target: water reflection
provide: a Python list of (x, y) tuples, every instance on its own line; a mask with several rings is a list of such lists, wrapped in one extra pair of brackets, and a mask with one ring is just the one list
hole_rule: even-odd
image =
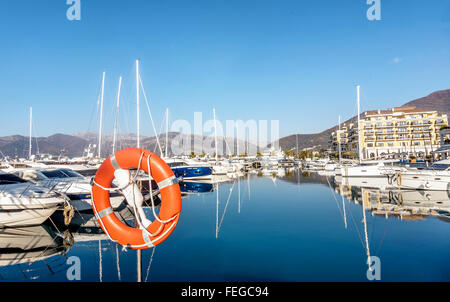
[[(221, 176), (210, 181), (180, 183), (183, 193), (183, 207), (182, 218), (172, 237), (160, 246), (138, 253), (111, 242), (103, 232), (93, 214), (76, 213), (69, 227), (65, 226), (63, 218), (55, 216), (43, 226), (30, 228), (4, 229), (0, 231), (1, 253), (0, 279), (16, 280), (37, 278), (53, 281), (65, 281), (66, 256), (76, 255), (82, 259), (83, 266), (82, 281), (312, 281), (365, 281), (369, 257), (380, 256), (395, 280), (420, 279), (419, 275), (406, 271), (414, 262), (397, 257), (406, 251), (415, 255), (426, 255), (431, 250), (440, 250), (432, 256), (438, 260), (425, 259), (422, 269), (432, 270), (434, 280), (448, 280), (439, 269), (446, 265), (444, 251), (450, 247), (450, 242), (443, 240), (438, 242), (435, 238), (443, 238), (448, 230), (446, 222), (450, 221), (450, 199), (447, 192), (405, 191), (387, 189), (380, 180), (354, 180), (338, 178), (326, 173), (306, 172), (299, 169), (268, 169), (252, 173)], [(118, 208), (116, 215), (131, 226), (134, 222), (133, 210), (125, 204)], [(52, 267), (50, 277), (42, 271), (30, 274), (28, 263)], [(12, 273), (12, 267), (20, 273), (9, 279), (6, 275)], [(153, 215), (150, 206), (145, 211), (149, 218)], [(412, 220), (427, 220), (423, 223), (405, 223)], [(156, 198), (157, 213), (161, 202)], [(401, 241), (406, 247), (395, 246)], [(417, 234), (411, 239), (409, 233)], [(438, 219), (424, 219), (431, 216)], [(416, 248), (408, 249), (412, 245)]]
[(402, 220), (422, 220), (428, 217), (437, 217), (446, 222), (450, 222), (450, 199), (449, 192), (443, 191), (407, 190), (392, 190), (358, 187), (341, 184), (335, 187), (336, 191), (343, 196), (364, 206), (374, 215), (386, 217), (396, 217)]
[(66, 254), (72, 246), (72, 242), (68, 239), (69, 233), (61, 234), (56, 233), (54, 229), (45, 225), (36, 226), (0, 229), (0, 268), (8, 268), (8, 270), (1, 270), (0, 279), (10, 280), (19, 279), (37, 279), (43, 274), (53, 274), (59, 270), (65, 269)]

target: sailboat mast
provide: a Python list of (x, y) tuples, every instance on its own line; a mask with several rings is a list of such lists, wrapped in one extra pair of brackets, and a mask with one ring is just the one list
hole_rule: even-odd
[(339, 125), (337, 137), (338, 143), (339, 162), (340, 164), (341, 162), (341, 116), (339, 115), (338, 121), (338, 125)]
[(118, 122), (119, 107), (120, 101), (120, 94), (121, 90), (122, 76), (120, 76), (119, 79), (119, 84), (117, 97), (116, 112), (114, 127), (113, 142), (113, 154), (115, 154), (115, 149), (117, 132)]
[(218, 237), (218, 230), (219, 226), (218, 217), (219, 199), (219, 184), (217, 181), (216, 186), (216, 240)]
[(369, 240), (368, 238), (367, 225), (366, 210), (365, 203), (368, 198), (367, 192), (363, 189), (362, 190), (362, 199), (363, 217), (364, 229), (366, 248), (367, 260), (367, 264), (368, 264), (370, 268), (370, 257), (371, 259), (370, 251)]
[(215, 108), (213, 108), (214, 123), (215, 139), (215, 159), (217, 163), (218, 160), (218, 154), (217, 137), (217, 128), (216, 115)]
[(30, 107), (30, 117), (29, 134), (29, 154), (28, 158), (31, 159), (32, 151), (32, 107)]
[(236, 132), (237, 140), (237, 156), (239, 159), (240, 154), (239, 153), (239, 125), (240, 124), (236, 123), (237, 133)]
[(168, 155), (168, 140), (169, 124), (168, 120), (169, 118), (169, 110), (170, 109), (166, 108), (166, 137), (165, 141), (166, 139), (165, 146), (165, 156), (167, 159)]
[(139, 83), (139, 60), (136, 60), (136, 89), (137, 93), (136, 98), (137, 96), (137, 148), (140, 148), (140, 102)]
[(99, 132), (98, 149), (98, 157), (101, 158), (101, 149), (102, 133), (102, 129), (103, 111), (104, 91), (105, 73), (104, 71), (103, 73), (102, 80), (101, 97), (100, 116)]
[(358, 132), (358, 148), (359, 158), (359, 162), (361, 162), (362, 158), (361, 138), (360, 125), (360, 87), (358, 84), (357, 89), (357, 114)]

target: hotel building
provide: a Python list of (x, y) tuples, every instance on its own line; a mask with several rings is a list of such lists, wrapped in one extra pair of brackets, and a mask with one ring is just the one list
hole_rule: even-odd
[(439, 148), (441, 143), (440, 129), (444, 126), (448, 125), (448, 120), (447, 115), (442, 115), (435, 111), (427, 110), (404, 106), (385, 110), (369, 111), (360, 116), (360, 136), (361, 152), (359, 152), (359, 146), (357, 122), (345, 124), (341, 127), (340, 136), (337, 130), (331, 134), (330, 143), (332, 152), (338, 152), (339, 140), (341, 145), (341, 153), (354, 152), (361, 155), (362, 159), (369, 159), (391, 154), (397, 154), (404, 153), (416, 155), (420, 154), (427, 155)]

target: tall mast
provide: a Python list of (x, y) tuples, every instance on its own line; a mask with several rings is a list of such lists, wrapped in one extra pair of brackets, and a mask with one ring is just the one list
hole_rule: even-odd
[(367, 263), (369, 266), (370, 269), (370, 260), (371, 256), (370, 253), (370, 249), (368, 236), (367, 227), (366, 210), (365, 203), (367, 199), (368, 201), (368, 192), (365, 191), (365, 189), (362, 189), (362, 199), (363, 217), (364, 229), (366, 248), (367, 259)]
[(338, 121), (338, 125), (339, 125), (337, 138), (338, 142), (338, 147), (339, 159), (339, 163), (341, 163), (341, 116), (339, 115)]
[(103, 73), (102, 80), (101, 97), (100, 116), (99, 132), (98, 151), (98, 157), (101, 158), (101, 148), (102, 132), (102, 128), (103, 110), (104, 90), (105, 74), (105, 72), (104, 71)]
[(219, 225), (218, 216), (219, 200), (219, 184), (217, 181), (216, 186), (216, 240), (218, 237), (218, 231)]
[(240, 124), (236, 123), (236, 126), (237, 130), (236, 128), (237, 132), (236, 130), (237, 134), (236, 132), (237, 136), (236, 134), (237, 138), (237, 155), (238, 159), (240, 157), (239, 150), (239, 125)]
[(28, 158), (31, 159), (32, 151), (32, 107), (30, 107), (30, 117), (29, 134), (29, 154)]
[(137, 148), (140, 148), (140, 102), (139, 83), (139, 60), (136, 60), (136, 82), (137, 100)]
[(165, 156), (167, 159), (168, 155), (168, 140), (169, 124), (168, 120), (169, 118), (169, 110), (170, 109), (166, 108), (166, 137), (165, 141), (166, 139), (165, 146)]
[[(136, 94), (137, 100), (137, 148), (140, 148), (140, 99), (139, 86), (140, 82), (139, 69), (139, 60), (136, 60), (136, 86), (137, 96)], [(142, 252), (139, 248), (139, 250), (137, 250), (137, 282), (142, 282)]]
[(361, 162), (362, 158), (361, 138), (360, 125), (360, 87), (358, 84), (357, 89), (357, 114), (358, 132), (358, 148), (359, 158), (359, 162)]
[(116, 113), (114, 126), (113, 143), (113, 154), (115, 154), (115, 149), (117, 132), (118, 122), (119, 107), (120, 99), (121, 86), (122, 80), (122, 76), (120, 76), (119, 81), (118, 92), (117, 96)]
[(218, 160), (218, 154), (217, 137), (217, 126), (216, 117), (215, 108), (213, 108), (214, 123), (215, 137), (215, 159), (217, 163)]

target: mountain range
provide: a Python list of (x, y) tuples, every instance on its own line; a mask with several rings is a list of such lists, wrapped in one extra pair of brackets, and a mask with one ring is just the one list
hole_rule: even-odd
[[(44, 154), (61, 155), (72, 157), (84, 155), (86, 149), (90, 145), (92, 146), (98, 143), (98, 134), (90, 132), (84, 132), (71, 135), (63, 134), (55, 134), (48, 137), (33, 137), (32, 142), (32, 148), (33, 154), (38, 153)], [(288, 150), (295, 149), (298, 143), (298, 150), (312, 147), (327, 148), (331, 133), (337, 129), (337, 125), (319, 133), (311, 134), (295, 134), (284, 137), (278, 141), (280, 147), (284, 150)], [(402, 106), (414, 106), (421, 109), (431, 110), (435, 110), (440, 113), (450, 115), (450, 89), (435, 92), (427, 96), (408, 102)], [(29, 137), (18, 135), (11, 135), (13, 136), (0, 137), (0, 156), (21, 157), (27, 157), (29, 148)], [(136, 134), (120, 134), (118, 138), (117, 148), (119, 149), (136, 146)], [(151, 151), (157, 151), (157, 140), (155, 136), (149, 137), (144, 137), (141, 137), (141, 146)], [(112, 150), (112, 135), (106, 135), (102, 137), (102, 156), (107, 156)], [(229, 138), (219, 138), (219, 146), (222, 145), (223, 153), (236, 153), (236, 149), (229, 146), (233, 139)], [(194, 146), (194, 140), (200, 140), (209, 139), (210, 146), (214, 146), (213, 140), (209, 137), (205, 137), (181, 134), (182, 138), (187, 141), (191, 141), (192, 146)], [(239, 154), (245, 151), (245, 145), (256, 150), (256, 145), (244, 142), (239, 140), (240, 150)], [(172, 132), (168, 134), (170, 147), (176, 137), (180, 137), (180, 133)], [(158, 136), (163, 150), (165, 147), (165, 133)], [(203, 151), (199, 145), (193, 152), (199, 153)], [(356, 115), (345, 122), (356, 121)], [(263, 147), (270, 147), (270, 144)], [(260, 146), (260, 150), (265, 149)], [(97, 152), (95, 148), (91, 150)]]
[[(294, 150), (297, 146), (297, 138), (298, 140), (298, 149), (300, 150), (313, 147), (327, 148), (331, 133), (338, 129), (338, 125), (336, 125), (319, 133), (311, 134), (294, 134), (281, 138), (278, 142), (280, 146), (283, 150)], [(406, 103), (402, 106), (413, 106), (420, 109), (431, 110), (450, 116), (450, 89), (446, 90), (437, 91), (427, 96)], [(357, 116), (354, 116), (343, 123), (354, 122), (357, 120)]]
[[(78, 157), (86, 155), (88, 147), (91, 153), (97, 156), (98, 133), (84, 132), (71, 135), (61, 134), (57, 134), (47, 137), (32, 137), (32, 154), (50, 154), (56, 156)], [(182, 134), (177, 132), (170, 132), (168, 135), (169, 152), (188, 153), (187, 149), (183, 150), (182, 142), (192, 146), (195, 153), (200, 154), (202, 151), (212, 156), (215, 152), (214, 138), (209, 136), (193, 135)], [(27, 158), (29, 151), (29, 137), (18, 135), (0, 137), (0, 158), (7, 156), (12, 157)], [(231, 138), (218, 137), (218, 142), (219, 154), (224, 154), (237, 153), (237, 145), (239, 142), (239, 153), (241, 154), (248, 150), (256, 150), (257, 145), (240, 140), (238, 141)], [(161, 134), (157, 137), (140, 136), (140, 144), (142, 148), (149, 150), (159, 155), (160, 153), (157, 140), (158, 138), (163, 154), (165, 151), (165, 134)], [(135, 134), (120, 134), (117, 138), (116, 150), (137, 146), (136, 145), (137, 139)], [(113, 139), (112, 135), (103, 135), (101, 154), (104, 158), (112, 152)], [(203, 146), (197, 142), (203, 142)]]

